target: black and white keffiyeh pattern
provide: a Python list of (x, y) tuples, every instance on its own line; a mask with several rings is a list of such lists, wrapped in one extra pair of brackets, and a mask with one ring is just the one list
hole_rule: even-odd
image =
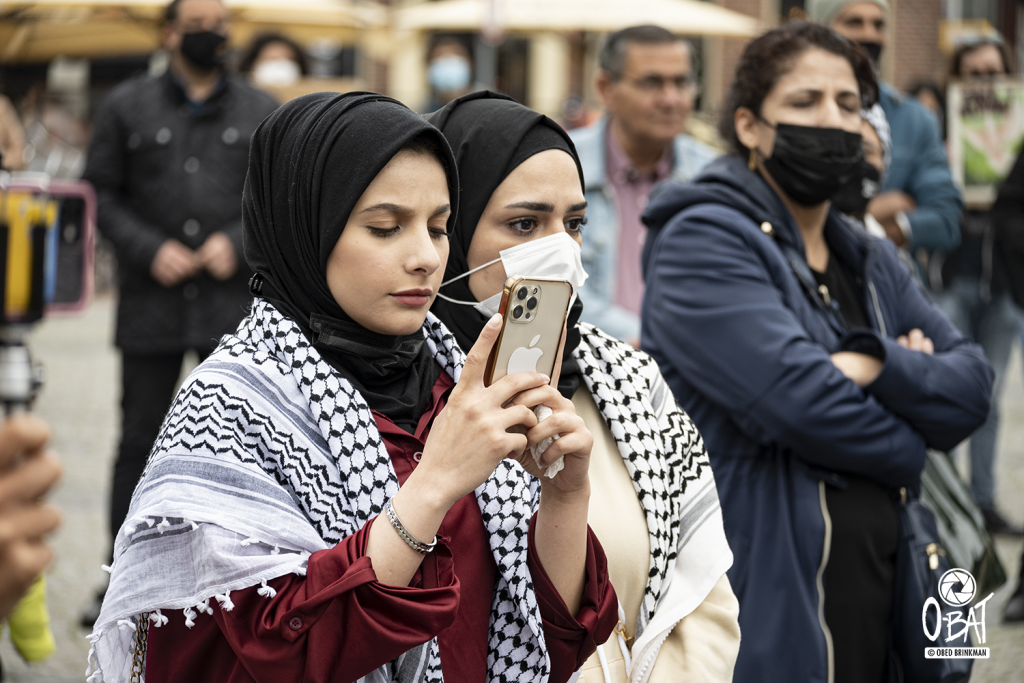
[[(636, 638), (640, 636), (661, 603), (667, 579), (675, 562), (685, 562), (696, 553), (731, 555), (723, 532), (702, 536), (713, 539), (710, 545), (692, 541), (700, 527), (711, 519), (720, 506), (707, 452), (696, 426), (679, 406), (662, 376), (656, 362), (647, 354), (611, 337), (592, 325), (580, 323), (581, 342), (575, 351), (585, 385), (589, 389), (617, 444), (645, 514), (650, 538), (651, 564), (648, 582), (638, 618)], [(719, 576), (708, 576), (708, 585), (688, 586), (693, 591), (705, 596)]]
[[(139, 614), (150, 611), (155, 626), (165, 619), (159, 609), (182, 609), (188, 622), (208, 611), (211, 599), (230, 609), (230, 591), (263, 584), (260, 594), (272, 599), (274, 590), (265, 581), (293, 572), (304, 574), (307, 557), (350, 536), (381, 512), (386, 501), (398, 491), (398, 481), (368, 405), (349, 383), (329, 367), (295, 324), (265, 301), (257, 300), (250, 315), (184, 383), (168, 414), (116, 543), (110, 586), (93, 634), (89, 662), (89, 681), (128, 681), (130, 649)], [(507, 459), (476, 492), (498, 571), (489, 633), (488, 680), (497, 683), (546, 682), (550, 668), (540, 614), (527, 564), (527, 527), (539, 500), (539, 482)], [(366, 683), (417, 683), (443, 680), (436, 638), (365, 677)], [(422, 328), (433, 357), (457, 382), (465, 359), (453, 337), (432, 314)]]

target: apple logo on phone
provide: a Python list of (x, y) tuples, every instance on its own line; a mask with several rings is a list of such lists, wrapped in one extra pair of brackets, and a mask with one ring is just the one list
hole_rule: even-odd
[(531, 341), (529, 347), (520, 347), (514, 350), (510, 356), (507, 368), (508, 375), (524, 372), (536, 372), (537, 363), (543, 353), (543, 349), (535, 347), (542, 335), (538, 334)]

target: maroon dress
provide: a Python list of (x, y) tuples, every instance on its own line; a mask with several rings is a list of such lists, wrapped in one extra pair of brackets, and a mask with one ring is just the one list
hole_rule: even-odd
[[(436, 550), (425, 557), (408, 588), (379, 584), (370, 560), (365, 554), (371, 522), (330, 549), (311, 554), (305, 577), (286, 575), (268, 582), (278, 593), (270, 600), (258, 594), (259, 585), (230, 593), (234, 608), (228, 612), (211, 600), (212, 616), (199, 614), (192, 629), (187, 628), (182, 610), (166, 610), (170, 622), (159, 628), (150, 628), (145, 677), (149, 683), (177, 681), (215, 681), (229, 683), (352, 682), (437, 635), (446, 683), (483, 683), (486, 679), (490, 611), (497, 571), (474, 493), (457, 501), (441, 523)], [(608, 577), (605, 556), (595, 535), (588, 529), (585, 589), (577, 615), (571, 615), (540, 563), (534, 550), (534, 519), (530, 523), (528, 559), (552, 667), (550, 682), (564, 683), (608, 637), (617, 621), (617, 600)], [(431, 402), (411, 435), (377, 412), (373, 413), (401, 485), (417, 465), (434, 418), (443, 408), (454, 383), (442, 372), (434, 387)]]

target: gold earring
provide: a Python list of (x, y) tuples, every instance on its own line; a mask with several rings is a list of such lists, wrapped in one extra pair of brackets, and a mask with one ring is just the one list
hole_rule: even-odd
[(755, 148), (751, 148), (750, 151), (748, 161), (748, 166), (751, 171), (756, 171), (757, 166), (756, 161), (756, 153)]

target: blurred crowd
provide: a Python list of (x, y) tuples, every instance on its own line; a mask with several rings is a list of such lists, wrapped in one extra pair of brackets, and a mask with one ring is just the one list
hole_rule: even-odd
[[(149, 503), (164, 482), (153, 470), (154, 457), (172, 464), (194, 420), (189, 403), (206, 385), (177, 393), (185, 354), (197, 354), (203, 382), (233, 363), (218, 340), (267, 323), (292, 355), (296, 345), (279, 319), (257, 317), (270, 301), (324, 354), (319, 381), (336, 371), (374, 412), (348, 418), (376, 422), (384, 455), (407, 451), (413, 475), (429, 462), (431, 422), (468, 401), (425, 354), (420, 326), (439, 319), (472, 374), (498, 303), (513, 248), (544, 275), (583, 282), (568, 316), (562, 372), (571, 388), (524, 386), (565, 414), (564, 449), (583, 431), (594, 434), (585, 529), (552, 552), (542, 511), (574, 494), (539, 478), (537, 520), (520, 563), (539, 575), (531, 618), (543, 623), (551, 670), (524, 655), (519, 681), (582, 670), (582, 680), (625, 681), (631, 666), (654, 666), (649, 680), (674, 681), (683, 669), (710, 681), (904, 681), (897, 634), (922, 626), (903, 620), (894, 596), (903, 594), (903, 503), (920, 495), (926, 461), (966, 455), (970, 506), (980, 519), (978, 538), (1024, 537), (1024, 520), (1013, 519), (996, 493), (1001, 396), (1013, 349), (1024, 343), (1024, 153), (981, 200), (967, 199), (951, 165), (948, 88), (1016, 83), (1017, 67), (1005, 39), (990, 31), (958, 40), (946, 82), (918, 81), (904, 93), (880, 78), (891, 8), (886, 0), (806, 0), (806, 21), (791, 21), (752, 40), (741, 56), (714, 132), (695, 120), (701, 85), (696, 45), (657, 25), (625, 27), (605, 37), (594, 74), (599, 110), (573, 96), (555, 123), (477, 82), (471, 45), (454, 35), (437, 35), (425, 52), (429, 100), (408, 104), (426, 118), (395, 110), (359, 115), (387, 98), (317, 99), (310, 54), (285, 32), (260, 33), (238, 52), (230, 52), (231, 14), (221, 0), (172, 0), (160, 24), (164, 63), (111, 88), (93, 113), (38, 86), (16, 103), (0, 96), (0, 163), (5, 170), (87, 181), (96, 191), (102, 248), (116, 258), (116, 345), (121, 355), (121, 428), (111, 480), (107, 545), (114, 576), (83, 609), (81, 627), (95, 630), (95, 673), (140, 645), (104, 641), (125, 618), (133, 633), (161, 625), (162, 609), (193, 629), (196, 601), (210, 610), (204, 650), (170, 627), (150, 646), (152, 680), (189, 677), (209, 662), (230, 681), (265, 680), (253, 668), (264, 661), (328, 670), (242, 622), (260, 613), (250, 600), (310, 600), (334, 610), (362, 557), (387, 558), (393, 581), (426, 592), (444, 589), (441, 560), (427, 572), (399, 552), (451, 542), (457, 565), (477, 567), (462, 535), (471, 513), (452, 500), (431, 528), (411, 491), (399, 500), (408, 529), (383, 499), (365, 508), (390, 519), (392, 544), (323, 532), (319, 480), (296, 480), (286, 466), (260, 464), (317, 528), (311, 559), (349, 547), (331, 574), (320, 561), (299, 572), (260, 573), (256, 533), (245, 526), (247, 550), (221, 559), (259, 599), (237, 588), (132, 602), (146, 578), (131, 577), (124, 555), (146, 563), (132, 534), (158, 519), (183, 535), (204, 528), (241, 534), (221, 517)], [(389, 199), (363, 209), (381, 177), (422, 196), (437, 166), (444, 203), (425, 225), (451, 236), (451, 247), (432, 269), (421, 316), (411, 330), (384, 334), (361, 318), (330, 273), (352, 214), (395, 206)], [(41, 499), (60, 475), (43, 424), (23, 416), (6, 420), (0, 434), (0, 616), (34, 621), (18, 649), (30, 661), (49, 654), (42, 570), (51, 559), (45, 538), (59, 514)], [(447, 680), (482, 680), (470, 666), (496, 667), (485, 640), (454, 669), (447, 640), (423, 625), (428, 618), (389, 594), (352, 621), (408, 609), (421, 643), (365, 647), (443, 667)], [(317, 627), (321, 645), (352, 644), (304, 611), (279, 623), (292, 641)], [(593, 501), (633, 511), (651, 543), (638, 551), (626, 538), (647, 536), (602, 518)], [(699, 582), (683, 566), (697, 561), (678, 531), (686, 524), (717, 562)], [(392, 681), (436, 680), (384, 654), (364, 675), (394, 660)], [(630, 474), (616, 489), (594, 468), (599, 450)], [(711, 492), (713, 501), (684, 515), (688, 476)], [(315, 419), (279, 438), (316, 450)], [(1024, 579), (1017, 586), (1001, 618), (1024, 622)], [(433, 159), (414, 180), (391, 166)], [(684, 459), (707, 463), (709, 474), (671, 469)], [(489, 628), (459, 611), (459, 634)], [(490, 582), (514, 581), (516, 567), (497, 566)], [(471, 499), (498, 464), (458, 492)], [(664, 628), (665, 638), (653, 647), (644, 628)], [(208, 531), (203, 551), (228, 542)], [(322, 192), (331, 173), (349, 184)], [(499, 260), (507, 265), (500, 277), (482, 277)], [(323, 399), (301, 385), (314, 409)], [(595, 571), (615, 589), (598, 590)], [(526, 416), (525, 433), (544, 420)]]

